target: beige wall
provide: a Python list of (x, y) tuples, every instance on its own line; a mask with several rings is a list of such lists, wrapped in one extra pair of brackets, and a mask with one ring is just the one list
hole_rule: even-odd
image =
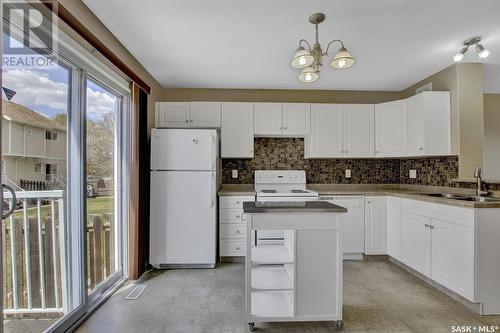
[(484, 160), (484, 178), (500, 180), (500, 94), (484, 94), (484, 118), (485, 130), (484, 135), (485, 139)]
[(474, 176), (474, 169), (476, 165), (483, 166), (484, 153), (484, 109), (483, 100), (484, 96), (483, 81), (483, 64), (465, 64), (458, 67), (459, 106), (460, 114), (459, 126), (460, 138), (459, 173), (459, 178), (469, 178)]
[(289, 90), (267, 89), (165, 89), (161, 101), (238, 101), (259, 102), (324, 103), (378, 103), (400, 99), (402, 94), (400, 92), (368, 91), (340, 91), (318, 90)]
[(56, 131), (57, 135), (57, 140), (45, 140), (46, 146), (46, 157), (57, 158), (66, 159), (66, 133), (61, 131)]
[(484, 131), (483, 108), (483, 64), (455, 64), (409, 87), (402, 92), (406, 98), (415, 94), (415, 89), (431, 82), (435, 91), (450, 91), (451, 96), (452, 152), (459, 155), (459, 178), (471, 178), (475, 165), (483, 165), (483, 135)]
[(24, 155), (29, 156), (37, 156), (39, 157), (44, 156), (45, 150), (45, 129), (37, 128), (35, 127), (25, 126), (25, 148)]
[[(151, 75), (119, 41), (81, 0), (60, 0), (59, 2), (103, 43), (111, 50), (144, 81), (151, 87), (151, 93), (149, 98), (148, 113), (148, 119), (149, 129), (154, 125), (154, 119), (155, 102), (161, 100), (163, 93), (163, 88)], [(62, 27), (68, 34), (82, 45), (90, 50), (92, 49), (82, 38), (63, 25)], [(103, 61), (107, 62), (107, 60), (101, 57)], [(114, 67), (111, 63), (109, 66)], [(118, 69), (115, 70), (120, 73)]]
[(22, 155), (24, 154), (24, 125), (17, 123), (11, 122), (10, 127), (10, 149), (9, 154)]

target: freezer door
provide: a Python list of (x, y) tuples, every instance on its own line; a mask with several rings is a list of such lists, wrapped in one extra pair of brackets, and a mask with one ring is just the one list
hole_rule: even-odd
[(163, 264), (216, 264), (216, 185), (215, 172), (165, 171), (152, 171), (151, 177), (150, 248), (150, 263), (156, 266)]
[(218, 146), (217, 133), (215, 130), (200, 130), (178, 129), (152, 129), (151, 156), (151, 170), (216, 170), (217, 144)]

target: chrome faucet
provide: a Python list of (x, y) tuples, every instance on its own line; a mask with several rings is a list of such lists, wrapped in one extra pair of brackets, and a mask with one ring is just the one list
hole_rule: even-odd
[(477, 165), (474, 172), (474, 178), (478, 179), (477, 180), (476, 196), (485, 196), (489, 194), (489, 193), (484, 187), (482, 179), (482, 171), (480, 166), (478, 165)]

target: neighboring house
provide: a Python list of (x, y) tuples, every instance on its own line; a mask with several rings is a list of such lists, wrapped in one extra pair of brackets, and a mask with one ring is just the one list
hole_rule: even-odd
[[(2, 100), (2, 174), (19, 186), (23, 181), (52, 182), (65, 182), (66, 162), (66, 128), (55, 121), (16, 103)], [(55, 188), (61, 185), (55, 184)]]

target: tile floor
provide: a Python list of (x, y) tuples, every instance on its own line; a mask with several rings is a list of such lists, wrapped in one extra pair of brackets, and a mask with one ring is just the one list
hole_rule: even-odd
[[(124, 297), (131, 291), (125, 286), (91, 316), (76, 332), (80, 333), (147, 332), (170, 333), (246, 333), (246, 324), (244, 318), (243, 264), (222, 264), (213, 270), (186, 270), (154, 271), (143, 277), (141, 282), (147, 283), (148, 287), (139, 300), (127, 301)], [(487, 324), (500, 326), (500, 316), (481, 317), (473, 313), (447, 296), (427, 285), (397, 266), (386, 261), (367, 261), (363, 262), (344, 262), (344, 332), (401, 332), (428, 333), (451, 332), (451, 325)], [(272, 324), (257, 324), (256, 332), (299, 333), (313, 332), (320, 333), (334, 331), (332, 323), (274, 323)]]

